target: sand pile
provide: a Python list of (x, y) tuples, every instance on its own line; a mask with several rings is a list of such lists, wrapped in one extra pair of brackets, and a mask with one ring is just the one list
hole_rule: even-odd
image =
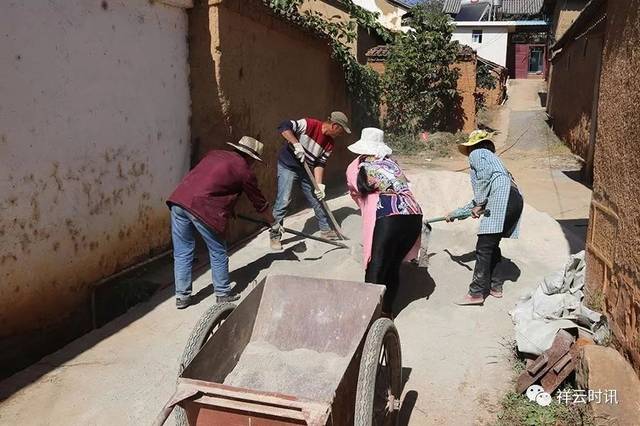
[(271, 392), (276, 392), (321, 401), (331, 402), (335, 391), (349, 363), (349, 359), (333, 353), (320, 353), (309, 349), (301, 348), (289, 351), (282, 351), (267, 342), (256, 341), (248, 344), (233, 371), (226, 378), (223, 384), (231, 386)]

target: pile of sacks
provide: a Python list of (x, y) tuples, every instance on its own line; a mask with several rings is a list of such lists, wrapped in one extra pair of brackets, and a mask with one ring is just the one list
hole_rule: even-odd
[(611, 335), (605, 316), (588, 308), (583, 304), (584, 296), (583, 289), (585, 282), (585, 255), (583, 251), (572, 256), (564, 269), (545, 278), (535, 291), (517, 304), (510, 314), (515, 324), (516, 341), (519, 352), (535, 355), (539, 355), (550, 348), (559, 330), (574, 331), (574, 335), (585, 333), (594, 340), (596, 344), (606, 344)]

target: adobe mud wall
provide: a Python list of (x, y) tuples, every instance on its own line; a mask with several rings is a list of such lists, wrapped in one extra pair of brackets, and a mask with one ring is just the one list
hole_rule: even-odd
[(553, 58), (549, 87), (549, 97), (547, 105), (547, 110), (553, 121), (553, 128), (555, 132), (575, 154), (586, 160), (588, 155), (592, 108), (593, 104), (594, 88), (598, 78), (598, 62), (602, 54), (603, 44), (603, 34), (596, 32), (569, 43)]
[(4, 52), (0, 87), (0, 285), (0, 377), (35, 360), (91, 328), (90, 301), (94, 283), (151, 254), (169, 246), (169, 225), (165, 197), (189, 167), (189, 98), (186, 36), (188, 0), (170, 0), (174, 6), (145, 0), (110, 1), (51, 0), (47, 2), (4, 2), (0, 16), (0, 51)]
[[(351, 115), (342, 68), (331, 60), (327, 42), (275, 16), (259, 1), (222, 0), (224, 1), (197, 2), (189, 13), (190, 21), (189, 43), (190, 47), (192, 113), (191, 127), (193, 144), (198, 158), (211, 149), (228, 149), (226, 142), (238, 140), (242, 135), (251, 135), (265, 144), (264, 162), (255, 166), (260, 187), (271, 202), (275, 198), (277, 155), (283, 143), (276, 126), (283, 120), (307, 117), (326, 118), (332, 110), (341, 110)], [(325, 172), (327, 181), (344, 186), (345, 167), (354, 157), (345, 149), (358, 133), (354, 128), (354, 135), (337, 140), (336, 147)], [(229, 241), (235, 241), (255, 230), (256, 226), (240, 221), (232, 221), (228, 236)], [(253, 209), (243, 195), (238, 205), (238, 212), (256, 216)]]
[(640, 374), (640, 203), (640, 157), (637, 151), (637, 139), (640, 132), (640, 122), (637, 115), (640, 102), (640, 81), (637, 77), (637, 70), (640, 66), (640, 0), (631, 0), (627, 2), (609, 1), (607, 8), (607, 21), (598, 110), (598, 125), (594, 166), (595, 178), (588, 239), (587, 283), (591, 300), (602, 300), (619, 348), (632, 362), (636, 370)]
[(553, 15), (551, 32), (556, 41), (562, 36), (575, 20), (588, 1), (589, 0), (557, 0)]
[(476, 88), (477, 60), (474, 54), (471, 58), (460, 58), (450, 67), (459, 69), (459, 77), (457, 83), (457, 90), (459, 97), (459, 103), (456, 110), (452, 112), (451, 131), (461, 130), (467, 133), (472, 132), (476, 127), (476, 105), (475, 100)]

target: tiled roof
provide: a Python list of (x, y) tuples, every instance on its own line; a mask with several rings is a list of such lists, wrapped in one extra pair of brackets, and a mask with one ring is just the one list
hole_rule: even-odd
[(476, 51), (471, 47), (467, 45), (461, 44), (460, 49), (456, 57), (460, 60), (467, 60), (472, 59), (476, 57)]
[(388, 45), (380, 45), (372, 48), (368, 50), (365, 54), (369, 62), (383, 62), (388, 55), (390, 49)]
[(388, 0), (389, 3), (394, 3), (404, 8), (409, 9), (416, 5), (416, 1), (402, 0)]
[[(531, 15), (539, 13), (542, 9), (544, 0), (503, 0), (503, 4), (501, 10), (502, 13), (507, 14), (531, 14)], [(461, 4), (461, 0), (445, 0), (444, 3), (443, 10), (445, 13), (456, 14), (460, 12)]]
[[(384, 62), (389, 54), (390, 46), (386, 45), (380, 45), (372, 48), (368, 50), (365, 54), (368, 62)], [(460, 60), (471, 59), (476, 56), (476, 52), (471, 47), (467, 45), (461, 44), (457, 57)]]
[(505, 72), (507, 69), (503, 66), (479, 56), (477, 58), (478, 62), (480, 62), (486, 65), (491, 69), (495, 70), (498, 72)]

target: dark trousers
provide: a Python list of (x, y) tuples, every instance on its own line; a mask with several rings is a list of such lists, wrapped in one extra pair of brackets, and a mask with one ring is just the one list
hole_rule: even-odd
[(491, 289), (499, 291), (502, 291), (503, 282), (495, 273), (495, 269), (502, 258), (501, 251), (499, 245), (502, 238), (510, 236), (519, 221), (523, 208), (523, 200), (516, 188), (512, 187), (510, 193), (504, 222), (503, 233), (489, 234), (484, 234), (478, 235), (476, 250), (476, 262), (472, 282), (469, 288), (469, 294), (473, 296), (479, 296), (486, 295)]
[(402, 262), (415, 243), (421, 232), (422, 226), (422, 215), (395, 215), (380, 218), (376, 221), (372, 245), (371, 258), (366, 269), (365, 281), (369, 283), (383, 284), (387, 287), (383, 300), (383, 308), (384, 312), (390, 312), (399, 287), (399, 275)]

